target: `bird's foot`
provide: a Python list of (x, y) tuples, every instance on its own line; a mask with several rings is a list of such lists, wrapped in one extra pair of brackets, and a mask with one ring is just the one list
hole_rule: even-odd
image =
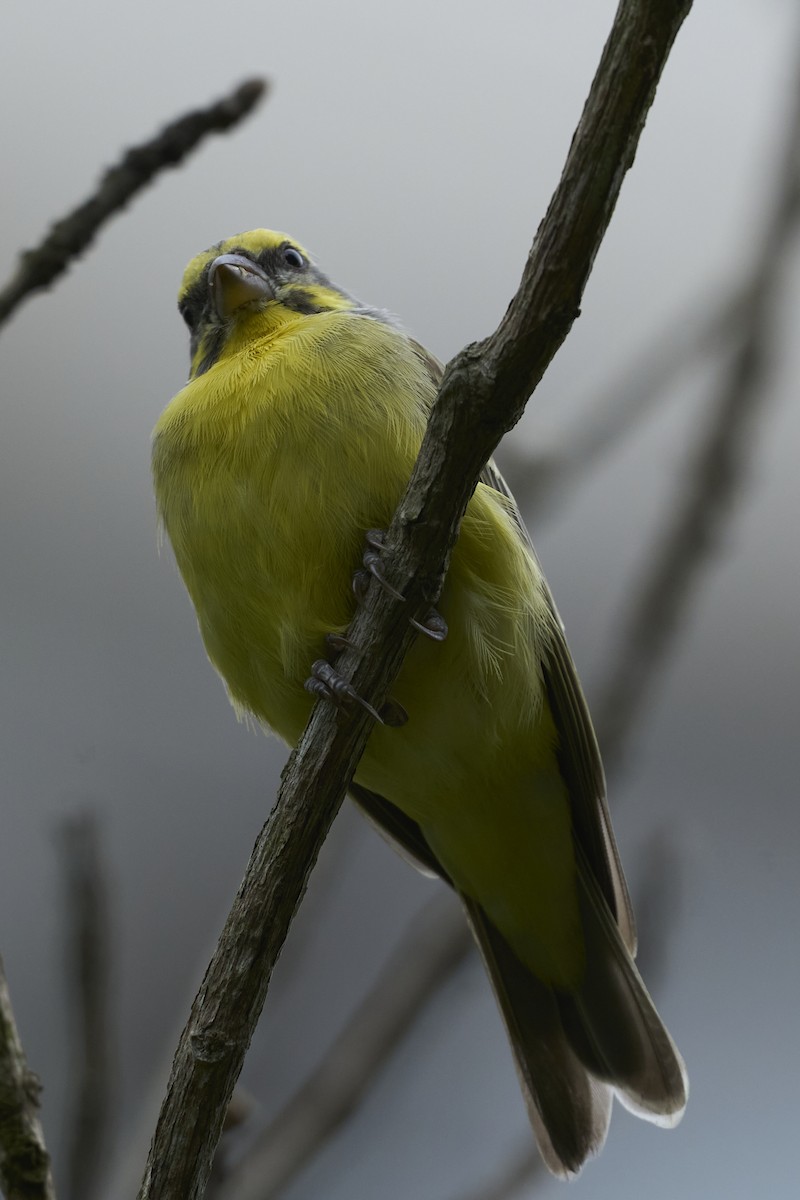
[(410, 624), (419, 632), (437, 642), (443, 642), (448, 634), (448, 627), (444, 618), (435, 608), (431, 607), (425, 617), (423, 621), (418, 621), (414, 618), (410, 618)]
[(353, 579), (353, 591), (359, 603), (363, 601), (369, 581), (370, 575), (377, 579), (383, 589), (395, 599), (402, 602), (406, 599), (403, 594), (393, 587), (384, 574), (383, 569), (381, 555), (384, 546), (385, 536), (384, 531), (372, 529), (365, 533), (365, 547), (362, 560), (363, 568), (355, 572)]
[[(365, 537), (366, 546), (363, 557), (363, 567), (353, 575), (353, 591), (359, 603), (363, 601), (370, 575), (374, 576), (387, 593), (400, 602), (406, 598), (389, 582), (384, 573), (381, 555), (384, 547), (385, 535), (382, 530), (367, 530)], [(447, 636), (448, 628), (445, 619), (435, 608), (430, 608), (424, 619), (420, 621), (414, 618), (409, 618), (410, 624), (419, 632), (437, 642), (443, 642)]]
[[(319, 659), (312, 664), (311, 675), (304, 683), (305, 690), (314, 696), (332, 703), (339, 709), (345, 709), (353, 703), (357, 703), (367, 711), (375, 720), (384, 725), (395, 727), (400, 727), (408, 722), (408, 714), (401, 704), (391, 699), (384, 702), (379, 710), (358, 694), (349, 682), (343, 678), (327, 660)], [(335, 639), (339, 635), (329, 635), (329, 639)]]
[(346, 649), (357, 649), (355, 643), (344, 635), (332, 632), (325, 635), (325, 643), (329, 651), (334, 655), (338, 654)]

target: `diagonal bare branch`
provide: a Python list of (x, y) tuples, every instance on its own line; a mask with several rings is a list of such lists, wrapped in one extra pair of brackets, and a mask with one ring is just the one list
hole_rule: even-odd
[(351, 1015), (324, 1058), (292, 1098), (262, 1133), (242, 1161), (233, 1168), (218, 1193), (218, 1200), (276, 1200), (288, 1183), (352, 1113), (375, 1078), (430, 999), (453, 974), (475, 946), (460, 905), (449, 892), (437, 895), (413, 920), (374, 985)]
[[(372, 585), (348, 635), (359, 651), (346, 650), (336, 665), (360, 695), (374, 699), (385, 697), (413, 637), (407, 618), (425, 613), (438, 594), (459, 523), (480, 472), (502, 434), (514, 424), (578, 314), (581, 295), (637, 145), (672, 43), (691, 6), (691, 0), (622, 0), (569, 152), (563, 174), (535, 240), (518, 290), (496, 332), (483, 343), (466, 348), (448, 366), (409, 486), (389, 529), (386, 546), (406, 603), (396, 603), (384, 590)], [(266, 996), (271, 973), (319, 850), (346, 791), (370, 733), (371, 717), (361, 712), (341, 725), (331, 706), (316, 706), (302, 739), (285, 770), (278, 802), (260, 837), (180, 1041), (140, 1192), (141, 1200), (173, 1196), (201, 1200), (229, 1099)]]
[(106, 171), (95, 193), (85, 202), (54, 224), (40, 246), (23, 252), (16, 272), (0, 292), (0, 327), (25, 300), (36, 291), (48, 288), (91, 243), (102, 226), (165, 169), (179, 165), (208, 134), (226, 132), (250, 113), (265, 94), (268, 86), (264, 80), (253, 79), (240, 84), (233, 92), (203, 109), (197, 109), (171, 123), (152, 139), (129, 149), (118, 163)]
[(716, 552), (736, 501), (742, 497), (756, 439), (756, 424), (770, 396), (769, 380), (783, 262), (800, 223), (800, 56), (795, 75), (794, 104), (770, 210), (746, 295), (747, 304), (741, 319), (740, 336), (719, 384), (709, 423), (687, 472), (681, 475), (680, 500), (664, 534), (656, 540), (652, 559), (634, 596), (614, 658), (615, 665), (597, 703), (599, 739), (607, 765), (615, 766), (631, 725), (642, 710), (645, 697), (700, 580), (702, 572)]
[(755, 283), (749, 276), (742, 282), (715, 289), (714, 296), (726, 296), (722, 303), (712, 300), (708, 292), (688, 306), (625, 369), (621, 376), (579, 406), (580, 417), (560, 432), (554, 444), (532, 452), (504, 444), (500, 457), (503, 472), (526, 519), (533, 511), (538, 526), (561, 493), (585, 479), (589, 471), (614, 450), (656, 409), (656, 403), (669, 388), (704, 355), (726, 351), (740, 337), (752, 300)]

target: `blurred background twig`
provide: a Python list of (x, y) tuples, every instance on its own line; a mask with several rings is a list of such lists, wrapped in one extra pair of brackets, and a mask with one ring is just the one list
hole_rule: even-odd
[(208, 134), (227, 132), (252, 112), (267, 90), (265, 80), (253, 79), (240, 84), (233, 92), (205, 108), (195, 110), (170, 123), (155, 137), (126, 151), (121, 160), (104, 174), (96, 192), (78, 207), (55, 223), (40, 245), (23, 253), (17, 271), (0, 291), (0, 326), (4, 323), (25, 299), (37, 291), (48, 288), (91, 243), (102, 226), (123, 208), (163, 170), (179, 166)]
[(413, 920), (374, 985), (354, 1011), (322, 1060), (290, 1101), (259, 1135), (245, 1156), (231, 1169), (218, 1193), (219, 1200), (273, 1200), (281, 1194), (291, 1180), (354, 1111), (384, 1065), (397, 1048), (431, 998), (461, 965), (475, 947), (460, 905), (448, 892), (432, 899)]
[(735, 506), (745, 495), (744, 481), (759, 432), (758, 421), (771, 395), (770, 376), (777, 325), (777, 311), (787, 251), (797, 232), (800, 215), (800, 46), (794, 80), (794, 103), (774, 183), (774, 193), (747, 283), (721, 311), (738, 312), (737, 330), (710, 409), (706, 430), (699, 434), (697, 447), (690, 450), (691, 462), (678, 487), (674, 509), (668, 515), (665, 529), (655, 537), (653, 552), (640, 582), (631, 589), (630, 609), (618, 642), (617, 657), (597, 701), (597, 730), (607, 767), (615, 767), (631, 724), (644, 706), (646, 695), (709, 561), (716, 553)]
[(70, 1200), (92, 1200), (99, 1195), (101, 1172), (109, 1147), (115, 1112), (111, 1004), (109, 898), (100, 844), (100, 835), (95, 812), (89, 808), (64, 820), (57, 833), (64, 884), (65, 942), (65, 962), (71, 1029), (71, 1076), (65, 1196)]

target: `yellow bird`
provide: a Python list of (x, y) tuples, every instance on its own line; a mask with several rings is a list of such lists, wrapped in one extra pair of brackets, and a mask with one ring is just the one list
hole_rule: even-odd
[[(636, 971), (633, 916), (604, 798), (604, 778), (594, 733), (556, 610), (513, 499), (491, 463), (467, 508), (440, 603), (404, 662), (384, 724), (375, 724), (352, 789), (355, 800), (422, 866), (449, 881), (463, 901), (504, 1016), (540, 1151), (555, 1175), (572, 1176), (606, 1138), (613, 1093), (634, 1113), (662, 1125), (675, 1125), (686, 1103), (687, 1083), (683, 1064)], [(178, 303), (191, 335), (191, 379), (165, 409), (154, 432), (153, 465), (158, 509), (198, 616), (205, 647), (237, 710), (254, 716), (294, 746), (314, 703), (305, 684), (330, 635), (344, 632), (354, 612), (353, 577), (363, 558), (365, 531), (386, 528), (412, 471), (442, 367), (383, 311), (362, 304), (327, 278), (298, 241), (264, 228), (225, 240), (189, 262)], [(369, 562), (388, 587), (392, 564), (380, 563), (380, 538), (372, 534)], [(335, 698), (336, 683), (319, 670), (309, 689)]]

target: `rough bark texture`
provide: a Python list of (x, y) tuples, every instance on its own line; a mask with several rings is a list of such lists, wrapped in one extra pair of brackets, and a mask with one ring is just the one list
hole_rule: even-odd
[(28, 1068), (16, 1026), (2, 963), (0, 959), (0, 1191), (6, 1200), (55, 1200), (49, 1160), (38, 1115), (40, 1085), (38, 1079)]
[(349, 1018), (321, 1062), (287, 1104), (233, 1168), (215, 1194), (216, 1200), (277, 1200), (320, 1147), (337, 1132), (361, 1102), (377, 1074), (416, 1021), (422, 1008), (474, 951), (474, 942), (459, 902), (448, 892), (441, 892), (418, 914), (373, 986)]

